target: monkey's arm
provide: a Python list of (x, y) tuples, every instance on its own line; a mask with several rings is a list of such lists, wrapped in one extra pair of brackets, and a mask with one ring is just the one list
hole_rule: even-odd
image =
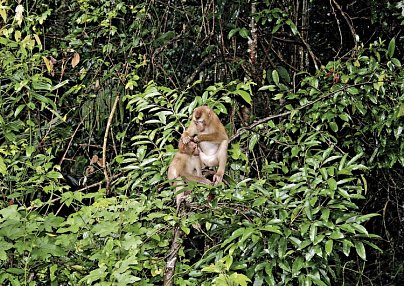
[(225, 169), (227, 162), (227, 154), (228, 144), (228, 140), (224, 140), (220, 145), (216, 155), (217, 155), (218, 162), (219, 162), (217, 171), (215, 175), (213, 177), (213, 182), (216, 184), (222, 182), (222, 180), (224, 175)]
[(190, 125), (186, 130), (185, 130), (181, 137), (181, 141), (182, 140), (184, 144), (188, 144), (197, 133), (197, 129), (194, 123), (192, 121)]
[(226, 133), (224, 132), (213, 132), (215, 133), (204, 134), (200, 134), (194, 137), (194, 142), (199, 142), (206, 141), (210, 142), (219, 143), (225, 140), (227, 141), (228, 139), (228, 137)]

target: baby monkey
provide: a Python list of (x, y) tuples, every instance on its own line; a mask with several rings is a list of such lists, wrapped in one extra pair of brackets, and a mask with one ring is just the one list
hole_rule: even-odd
[(185, 181), (193, 181), (199, 183), (212, 185), (212, 182), (204, 177), (203, 177), (201, 169), (202, 169), (202, 165), (201, 160), (199, 156), (199, 150), (198, 146), (195, 142), (191, 141), (185, 144), (182, 140), (179, 140), (178, 150), (169, 166), (168, 171), (168, 179), (173, 181), (171, 184), (176, 187), (177, 194), (176, 199), (177, 214), (181, 203), (189, 195), (191, 191), (181, 192), (183, 193), (177, 193), (182, 189)]

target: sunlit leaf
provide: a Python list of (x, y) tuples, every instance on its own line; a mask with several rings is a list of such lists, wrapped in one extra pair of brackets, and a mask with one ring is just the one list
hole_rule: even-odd
[(6, 175), (8, 174), (7, 169), (7, 167), (4, 161), (3, 157), (0, 156), (0, 172), (2, 175)]
[(272, 78), (275, 84), (278, 85), (279, 85), (279, 77), (278, 72), (277, 70), (273, 70), (272, 73)]
[(333, 240), (331, 239), (329, 240), (325, 243), (325, 250), (328, 256), (329, 255), (332, 253), (333, 249)]
[(361, 241), (355, 241), (354, 243), (357, 254), (364, 260), (366, 261), (366, 253), (364, 245)]

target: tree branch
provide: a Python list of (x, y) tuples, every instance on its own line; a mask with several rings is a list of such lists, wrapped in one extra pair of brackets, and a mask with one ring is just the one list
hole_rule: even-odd
[(360, 86), (366, 84), (371, 84), (374, 82), (367, 82), (363, 83), (360, 83), (347, 86), (345, 86), (335, 91), (331, 92), (316, 99), (304, 105), (289, 111), (280, 114), (272, 115), (269, 116), (261, 119), (254, 122), (250, 125), (245, 127), (241, 127), (230, 139), (230, 142), (236, 139), (242, 134), (248, 130), (250, 130), (259, 125), (267, 122), (273, 119), (286, 116), (292, 114), (290, 113), (295, 112), (306, 108), (313, 105), (319, 101), (320, 101), (329, 97), (350, 87)]
[(110, 193), (109, 192), (110, 183), (110, 179), (108, 173), (106, 162), (106, 153), (108, 137), (109, 131), (112, 121), (120, 96), (118, 95), (117, 95), (114, 102), (107, 124), (106, 129), (104, 136), (103, 147), (103, 152), (102, 162), (103, 168), (106, 184), (106, 194)]
[(177, 225), (174, 230), (174, 235), (171, 247), (169, 256), (167, 257), (167, 261), (166, 266), (164, 272), (164, 286), (172, 286), (173, 284), (173, 277), (175, 273), (175, 267), (177, 259), (178, 252), (181, 246), (180, 240), (182, 233), (182, 232), (179, 225)]

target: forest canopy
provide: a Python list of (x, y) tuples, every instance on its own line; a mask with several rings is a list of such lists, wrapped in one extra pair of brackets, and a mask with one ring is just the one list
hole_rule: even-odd
[[(210, 1), (28, 0), (0, 0), (0, 285), (218, 285), (398, 285), (404, 281), (403, 219), (404, 191), (404, 144), (403, 140), (404, 92), (403, 46), (404, 1), (357, 0)], [(167, 179), (167, 170), (194, 109), (206, 104), (218, 115), (230, 138), (224, 182), (212, 186), (189, 182), (184, 188), (192, 193), (177, 214), (175, 202), (176, 190)]]

